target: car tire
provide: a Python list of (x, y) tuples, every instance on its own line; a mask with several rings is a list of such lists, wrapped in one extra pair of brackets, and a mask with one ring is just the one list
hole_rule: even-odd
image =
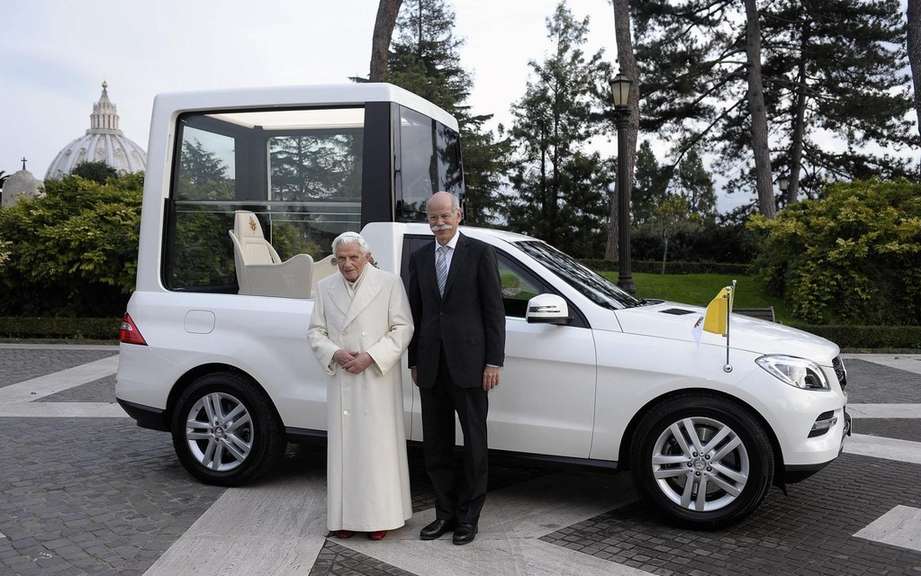
[(237, 486), (251, 481), (272, 468), (281, 456), (286, 446), (285, 436), (269, 402), (251, 380), (242, 375), (230, 372), (218, 372), (201, 376), (192, 382), (180, 395), (172, 412), (171, 427), (174, 448), (181, 463), (190, 473), (204, 483), (225, 486)]
[(645, 499), (682, 524), (697, 528), (714, 529), (737, 522), (755, 510), (769, 491), (774, 473), (774, 458), (771, 442), (758, 418), (745, 406), (726, 398), (703, 394), (684, 394), (670, 398), (655, 406), (644, 415), (638, 425), (631, 448), (631, 467), (636, 486)]

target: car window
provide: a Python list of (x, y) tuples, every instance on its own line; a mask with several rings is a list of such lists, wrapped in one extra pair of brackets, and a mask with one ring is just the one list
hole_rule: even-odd
[(532, 273), (524, 268), (504, 253), (498, 252), (497, 257), (505, 313), (507, 317), (525, 318), (528, 301), (542, 292), (539, 280), (534, 277)]
[(614, 310), (642, 305), (641, 301), (622, 290), (613, 283), (583, 265), (568, 255), (541, 241), (530, 240), (516, 242), (516, 246), (533, 258), (562, 280), (577, 290), (590, 300), (603, 307)]

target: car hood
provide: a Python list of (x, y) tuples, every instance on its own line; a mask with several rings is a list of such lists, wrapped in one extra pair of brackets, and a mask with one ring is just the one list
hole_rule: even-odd
[[(830, 367), (833, 358), (841, 351), (833, 342), (807, 332), (779, 324), (733, 313), (731, 317), (730, 330), (730, 348), (761, 354), (784, 354), (808, 359)], [(695, 342), (694, 325), (706, 313), (704, 308), (671, 302), (661, 303), (618, 310), (616, 314), (622, 330), (626, 333)], [(725, 346), (726, 339), (719, 335), (702, 331), (701, 343)]]

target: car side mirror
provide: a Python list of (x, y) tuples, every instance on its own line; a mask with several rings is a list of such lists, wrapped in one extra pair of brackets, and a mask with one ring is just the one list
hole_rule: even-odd
[(570, 320), (568, 310), (568, 304), (562, 297), (554, 294), (539, 294), (528, 301), (526, 316), (527, 323), (547, 323), (561, 325), (568, 324)]

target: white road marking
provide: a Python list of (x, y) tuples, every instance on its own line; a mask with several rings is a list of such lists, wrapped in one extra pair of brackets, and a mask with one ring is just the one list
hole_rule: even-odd
[(230, 488), (145, 572), (145, 576), (222, 576), (263, 574), (277, 576), (304, 576), (310, 571), (325, 540), (326, 528), (325, 479), (320, 470), (308, 478), (299, 477), (272, 481), (271, 484), (244, 488)]
[(882, 403), (878, 404), (847, 404), (847, 412), (854, 418), (884, 418), (893, 419), (898, 418), (921, 419), (921, 404), (889, 404)]
[(629, 475), (621, 473), (608, 476), (563, 474), (546, 477), (490, 493), (480, 519), (479, 534), (474, 542), (462, 547), (454, 546), (449, 535), (437, 541), (422, 542), (418, 538), (419, 529), (435, 518), (433, 509), (418, 513), (402, 528), (389, 534), (383, 541), (374, 542), (361, 538), (334, 541), (337, 543), (407, 571), (426, 576), (449, 576), (475, 574), (518, 575), (564, 575), (581, 576), (624, 575), (640, 576), (650, 573), (541, 541), (537, 538), (631, 502), (635, 497)]
[(52, 394), (113, 375), (117, 372), (118, 362), (118, 355), (114, 355), (105, 358), (0, 388), (0, 404), (23, 402), (30, 402)]
[(877, 354), (843, 354), (846, 367), (848, 359), (856, 359), (863, 360), (877, 364), (918, 374), (921, 374), (921, 354), (897, 354), (893, 355)]
[(41, 418), (129, 418), (128, 414), (117, 403), (91, 402), (37, 402), (33, 403), (15, 403), (7, 405), (0, 405), (0, 417)]
[(844, 452), (849, 453), (910, 463), (921, 464), (921, 442), (912, 441), (859, 434), (854, 434), (845, 440)]
[(129, 417), (117, 403), (93, 402), (34, 402), (41, 398), (113, 375), (117, 372), (118, 356), (115, 355), (81, 365), (0, 388), (0, 417), (107, 417)]
[(888, 512), (853, 535), (857, 537), (921, 552), (921, 509), (901, 505), (897, 505)]

